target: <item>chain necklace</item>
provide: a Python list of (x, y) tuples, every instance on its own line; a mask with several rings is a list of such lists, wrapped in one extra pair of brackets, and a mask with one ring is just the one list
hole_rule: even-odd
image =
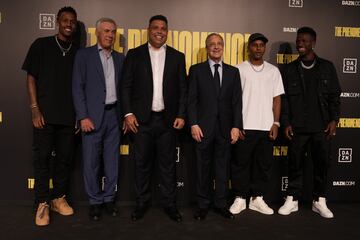
[(256, 72), (262, 72), (264, 68), (264, 62), (262, 65), (261, 69), (257, 70), (253, 64), (249, 61), (249, 63), (252, 69)]
[(306, 66), (301, 60), (300, 63), (301, 61), (301, 66), (306, 69), (311, 69), (315, 66), (316, 60), (314, 60), (312, 64), (310, 66)]
[(65, 48), (61, 46), (58, 40), (56, 35), (55, 34), (55, 39), (57, 44), (61, 51), (63, 56), (65, 56), (67, 52), (69, 52), (72, 46), (72, 41), (70, 44), (68, 48)]

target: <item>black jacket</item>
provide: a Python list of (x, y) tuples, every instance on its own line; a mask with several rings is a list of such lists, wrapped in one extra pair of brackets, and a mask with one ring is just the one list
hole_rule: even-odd
[(189, 84), (188, 107), (188, 111), (189, 125), (199, 125), (202, 130), (205, 137), (211, 136), (218, 120), (222, 134), (226, 139), (230, 139), (230, 134), (231, 128), (243, 129), (242, 114), (242, 98), (240, 77), (238, 69), (232, 66), (223, 63), (222, 85), (219, 93), (217, 93), (214, 79), (208, 61), (191, 66), (189, 73)]
[[(130, 113), (134, 113), (139, 123), (146, 123), (150, 118), (152, 105), (153, 91), (153, 77), (151, 65), (151, 61), (148, 46), (148, 42), (136, 48), (128, 51), (124, 64), (123, 79), (120, 92), (122, 106), (124, 114)], [(166, 54), (163, 81), (163, 94), (165, 107), (164, 112), (166, 121), (169, 126), (172, 126), (175, 118), (181, 118), (185, 119), (186, 107), (187, 84), (186, 79), (185, 58), (184, 54), (176, 50), (169, 46), (166, 46)]]
[[(283, 79), (285, 91), (285, 95), (283, 95), (282, 104), (282, 112), (281, 116), (282, 124), (286, 127), (290, 125), (296, 128), (300, 128), (304, 127), (306, 118), (305, 113), (305, 101), (304, 97), (307, 90), (305, 84), (304, 77), (299, 57), (298, 59), (288, 64), (283, 72)], [(315, 68), (317, 83), (317, 94), (320, 105), (321, 113), (324, 124), (324, 128), (330, 121), (336, 121), (338, 123), (340, 111), (340, 99), (341, 89), (334, 65), (330, 61), (317, 57), (316, 58), (316, 63), (314, 67)]]

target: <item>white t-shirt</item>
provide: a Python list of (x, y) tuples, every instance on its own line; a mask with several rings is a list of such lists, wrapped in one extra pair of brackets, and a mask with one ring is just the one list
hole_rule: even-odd
[(235, 67), (239, 68), (241, 80), (243, 105), (242, 109), (243, 117), (243, 128), (246, 130), (256, 130), (269, 131), (274, 122), (273, 109), (273, 98), (282, 94), (284, 94), (284, 90), (281, 75), (277, 67), (265, 61), (259, 66), (250, 65), (250, 61), (245, 61)]

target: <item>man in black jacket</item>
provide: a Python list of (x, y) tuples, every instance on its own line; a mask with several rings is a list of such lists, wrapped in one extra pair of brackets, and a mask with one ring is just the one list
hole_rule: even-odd
[(176, 163), (175, 156), (177, 131), (183, 128), (185, 121), (186, 93), (186, 81), (185, 58), (184, 54), (166, 45), (168, 31), (167, 18), (161, 15), (155, 15), (149, 21), (148, 33), (149, 41), (134, 49), (129, 50), (125, 59), (123, 79), (121, 90), (121, 96), (122, 110), (124, 114), (125, 132), (132, 131), (133, 143), (132, 153), (135, 163), (135, 181), (137, 200), (137, 206), (132, 215), (132, 220), (136, 221), (143, 217), (151, 200), (150, 185), (150, 178), (153, 164), (152, 155), (155, 151), (158, 159), (160, 182), (160, 187), (165, 213), (173, 220), (179, 222), (182, 218), (176, 207)]
[(284, 204), (278, 211), (280, 215), (287, 215), (298, 210), (298, 200), (302, 186), (302, 175), (303, 157), (308, 148), (310, 149), (309, 153), (313, 161), (314, 171), (314, 183), (312, 211), (319, 213), (322, 217), (329, 218), (333, 218), (333, 213), (327, 208), (325, 195), (326, 193), (327, 173), (330, 157), (330, 144), (331, 140), (336, 134), (336, 126), (339, 119), (340, 103), (340, 96), (341, 90), (334, 65), (329, 61), (318, 57), (314, 51), (316, 40), (316, 32), (312, 29), (308, 27), (302, 27), (297, 32), (296, 47), (300, 55), (298, 59), (288, 65), (284, 73), (285, 96), (283, 100), (282, 109), (282, 121), (285, 127), (285, 135), (290, 141), (289, 183), (287, 193), (288, 195)]

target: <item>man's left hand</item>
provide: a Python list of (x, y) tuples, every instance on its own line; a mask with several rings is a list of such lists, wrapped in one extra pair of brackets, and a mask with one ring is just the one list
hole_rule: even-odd
[(336, 134), (336, 123), (335, 121), (331, 121), (327, 126), (327, 127), (324, 132), (326, 133), (327, 137), (327, 139), (329, 139), (335, 136)]
[(231, 131), (231, 144), (235, 144), (238, 140), (240, 135), (240, 131), (239, 128), (232, 128)]
[(185, 120), (181, 118), (176, 118), (173, 125), (174, 128), (179, 130), (183, 128), (185, 123)]

